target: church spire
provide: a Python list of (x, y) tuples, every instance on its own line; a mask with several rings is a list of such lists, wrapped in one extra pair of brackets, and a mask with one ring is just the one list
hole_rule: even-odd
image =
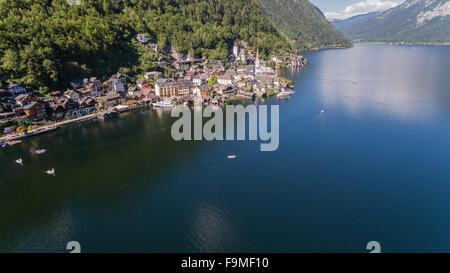
[(258, 46), (257, 51), (255, 63), (255, 66), (258, 67), (260, 66), (259, 52), (259, 48)]

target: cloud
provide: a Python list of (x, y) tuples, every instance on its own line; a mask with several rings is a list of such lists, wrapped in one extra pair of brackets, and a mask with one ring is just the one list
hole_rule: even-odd
[(340, 12), (325, 12), (325, 15), (328, 20), (342, 19), (346, 19), (356, 15), (369, 13), (370, 12), (383, 11), (392, 8), (401, 4), (405, 0), (399, 1), (401, 0), (392, 0), (394, 1), (388, 0), (385, 1), (381, 0), (367, 0), (365, 1), (358, 2), (348, 6)]

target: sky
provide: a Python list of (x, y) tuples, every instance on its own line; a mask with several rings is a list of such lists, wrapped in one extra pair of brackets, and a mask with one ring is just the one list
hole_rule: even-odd
[(328, 20), (339, 19), (346, 19), (359, 14), (363, 14), (376, 11), (383, 11), (401, 4), (405, 0), (310, 0), (310, 2), (317, 6), (324, 13)]

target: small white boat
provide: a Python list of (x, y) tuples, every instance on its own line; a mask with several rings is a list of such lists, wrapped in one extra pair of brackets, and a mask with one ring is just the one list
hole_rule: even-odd
[(53, 167), (51, 170), (47, 170), (46, 172), (48, 175), (52, 175), (55, 176), (55, 170)]
[(164, 100), (166, 101), (162, 101), (154, 103), (153, 104), (154, 107), (163, 108), (173, 108), (175, 106), (172, 101), (168, 100)]
[(230, 155), (229, 154), (228, 159), (235, 159), (238, 157), (235, 155)]
[(321, 112), (319, 113), (324, 114), (325, 112), (325, 110), (321, 110)]
[(280, 98), (291, 96), (290, 95), (297, 93), (296, 92), (291, 90), (288, 90), (286, 91), (281, 92), (276, 96)]
[(20, 165), (23, 165), (23, 160), (20, 158), (15, 161), (15, 162)]
[(3, 148), (7, 147), (8, 144), (6, 142), (2, 142), (4, 143), (1, 143), (1, 147)]

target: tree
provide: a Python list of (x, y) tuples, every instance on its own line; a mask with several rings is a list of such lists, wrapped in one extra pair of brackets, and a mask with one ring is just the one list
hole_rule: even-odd
[(207, 85), (207, 86), (211, 86), (217, 84), (217, 79), (216, 75), (212, 75), (209, 79)]

